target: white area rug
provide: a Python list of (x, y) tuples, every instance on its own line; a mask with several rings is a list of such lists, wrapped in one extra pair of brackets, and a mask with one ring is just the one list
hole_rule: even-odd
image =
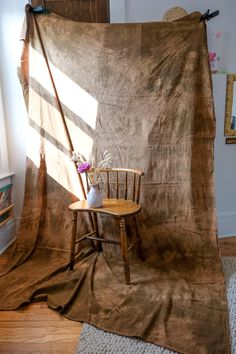
[(223, 257), (223, 268), (225, 276), (225, 278), (227, 286), (227, 295), (229, 314), (230, 331), (231, 339), (231, 350), (232, 354), (236, 354), (236, 257)]
[[(139, 339), (117, 335), (100, 330), (91, 325), (84, 323), (80, 338), (77, 354), (177, 354), (177, 353), (155, 345), (143, 341)], [(227, 296), (229, 308), (229, 314), (232, 349), (232, 354), (236, 354), (236, 257), (223, 257), (223, 270), (224, 270), (227, 287)]]

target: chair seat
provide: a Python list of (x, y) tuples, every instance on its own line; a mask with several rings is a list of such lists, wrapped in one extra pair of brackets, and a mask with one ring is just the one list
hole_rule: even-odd
[(115, 216), (119, 217), (122, 216), (127, 216), (129, 215), (138, 213), (141, 209), (141, 205), (133, 202), (132, 200), (118, 199), (105, 199), (103, 200), (103, 204), (101, 207), (97, 208), (88, 207), (87, 200), (85, 200), (79, 201), (74, 203), (69, 206), (69, 209), (73, 211), (81, 211), (81, 212), (85, 211), (109, 214)]

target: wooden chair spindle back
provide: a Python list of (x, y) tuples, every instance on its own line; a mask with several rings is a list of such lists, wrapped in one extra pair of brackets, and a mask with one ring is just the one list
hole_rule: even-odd
[[(116, 168), (110, 169), (97, 169), (97, 173), (101, 180), (104, 186), (106, 198), (110, 199), (110, 198), (130, 200), (138, 204), (139, 203), (140, 193), (141, 177), (145, 174), (142, 172), (137, 170)], [(86, 173), (86, 181), (87, 189), (89, 192), (89, 182), (88, 173)]]

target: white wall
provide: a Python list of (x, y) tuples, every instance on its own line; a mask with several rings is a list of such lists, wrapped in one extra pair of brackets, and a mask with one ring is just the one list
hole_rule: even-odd
[(25, 164), (26, 148), (26, 125), (27, 117), (21, 89), (17, 75), (17, 66), (19, 62), (20, 52), (20, 44), (19, 37), (21, 32), (22, 22), (24, 18), (24, 7), (27, 0), (1, 0), (0, 19), (0, 48), (1, 52), (0, 59), (0, 80), (2, 92), (3, 108), (7, 134), (7, 141), (9, 157), (10, 171), (15, 173), (14, 182), (13, 198), (15, 206), (14, 210), (17, 222), (19, 220), (22, 206), (24, 189)]
[[(15, 173), (15, 191), (16, 213), (19, 218), (23, 197), (26, 145), (25, 147), (26, 137), (26, 114), (20, 86), (16, 73), (16, 69), (19, 57), (18, 47), (20, 30), (24, 13), (24, 5), (27, 0), (1, 0), (0, 23), (0, 47), (1, 51), (0, 62), (0, 77), (2, 89), (4, 112), (6, 119), (6, 125), (9, 150), (10, 169)], [(236, 48), (235, 44), (236, 34), (236, 28), (234, 21), (236, 10), (236, 0), (181, 0), (177, 1), (171, 0), (110, 0), (111, 22), (133, 22), (156, 21), (161, 19), (166, 10), (174, 6), (184, 7), (188, 12), (197, 11), (204, 13), (208, 8), (212, 11), (219, 9), (221, 14), (207, 23), (208, 29), (230, 31), (231, 37), (228, 68), (230, 72), (236, 73)], [(224, 236), (229, 235), (236, 235), (236, 190), (235, 186), (236, 170), (235, 158), (236, 150), (236, 145), (225, 145), (224, 130), (224, 122), (226, 75), (215, 74), (213, 78), (214, 95), (217, 124), (217, 132), (215, 144), (215, 165), (217, 210), (219, 225), (219, 234)]]
[[(199, 11), (204, 14), (209, 8), (211, 12), (216, 10), (220, 10), (220, 15), (211, 20), (207, 24), (209, 41), (211, 32), (221, 31), (230, 33), (228, 52), (228, 70), (232, 73), (236, 73), (236, 48), (235, 44), (236, 38), (236, 28), (235, 24), (236, 4), (235, 0), (172, 0), (123, 0), (119, 1), (115, 0), (110, 0), (111, 14), (111, 22), (137, 22), (160, 21), (165, 12), (170, 8), (176, 6), (182, 7), (189, 13), (195, 11)], [(236, 165), (235, 161), (236, 153), (236, 145), (226, 145), (224, 135), (225, 94), (226, 86), (226, 75), (220, 74), (213, 74), (213, 86), (217, 129), (215, 143), (215, 166), (216, 188), (216, 202), (218, 221), (219, 235), (224, 236), (236, 235), (236, 190), (235, 186), (236, 174)]]
[(4, 176), (9, 173), (9, 169), (8, 152), (7, 144), (6, 139), (6, 135), (5, 122), (3, 110), (2, 98), (1, 87), (1, 81), (0, 84), (0, 180), (2, 176)]

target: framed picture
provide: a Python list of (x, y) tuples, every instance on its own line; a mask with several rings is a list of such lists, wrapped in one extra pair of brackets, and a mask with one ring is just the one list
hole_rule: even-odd
[(228, 74), (227, 77), (226, 99), (225, 118), (225, 128), (224, 130), (225, 136), (235, 136), (236, 138), (236, 74)]

